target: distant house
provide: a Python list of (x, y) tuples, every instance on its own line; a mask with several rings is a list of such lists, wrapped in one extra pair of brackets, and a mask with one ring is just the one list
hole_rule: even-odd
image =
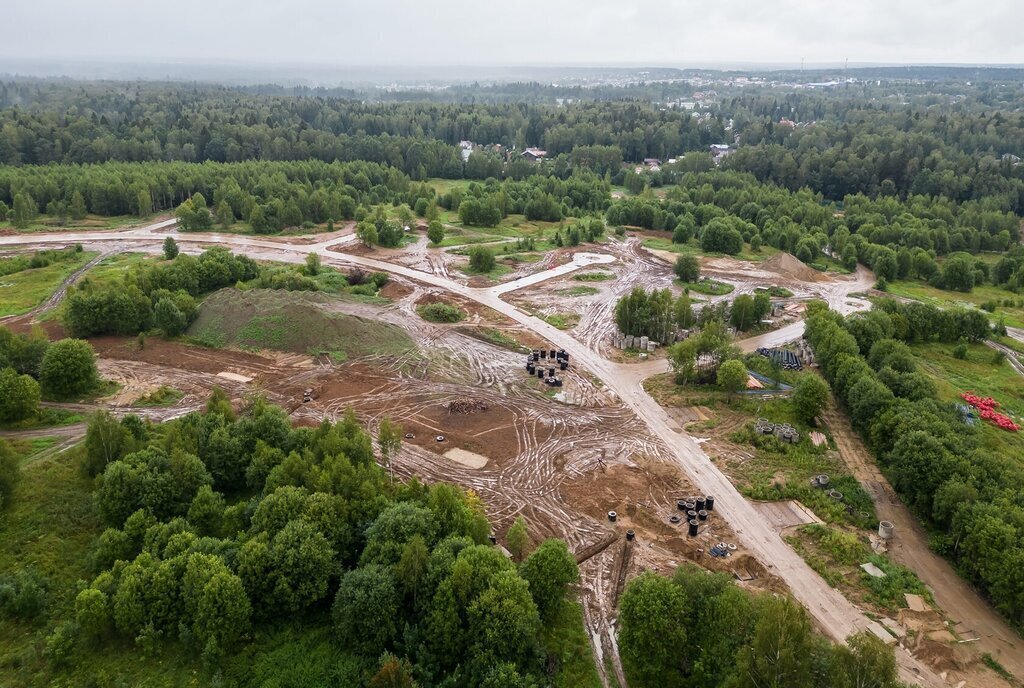
[(729, 144), (711, 144), (709, 148), (711, 156), (716, 163), (733, 152), (734, 149)]
[(459, 142), (460, 155), (464, 163), (467, 162), (475, 147), (475, 145), (472, 141), (464, 140)]
[(521, 155), (522, 158), (532, 161), (538, 161), (543, 159), (547, 154), (546, 150), (531, 147), (524, 150)]

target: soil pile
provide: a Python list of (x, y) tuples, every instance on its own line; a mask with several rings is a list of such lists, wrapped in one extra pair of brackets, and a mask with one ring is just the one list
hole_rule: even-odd
[(328, 355), (337, 362), (351, 358), (373, 355), (402, 355), (413, 348), (413, 342), (403, 330), (393, 325), (352, 315), (329, 312), (324, 309), (332, 297), (314, 292), (293, 292), (277, 290), (254, 290), (244, 291), (228, 288), (215, 293), (202, 302), (197, 319), (188, 330), (188, 334), (206, 345), (218, 347), (234, 346), (251, 350), (267, 349), (314, 355)]
[(806, 282), (827, 282), (831, 279), (825, 274), (807, 265), (789, 253), (782, 252), (762, 262), (761, 268), (794, 280)]

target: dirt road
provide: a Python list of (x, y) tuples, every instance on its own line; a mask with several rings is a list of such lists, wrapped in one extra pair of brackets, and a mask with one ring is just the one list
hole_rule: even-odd
[[(328, 250), (327, 243), (337, 248), (337, 240), (297, 246), (271, 240), (235, 235), (177, 233), (176, 238), (182, 244), (221, 244), (254, 257), (299, 263), (309, 251), (319, 253), (326, 263), (354, 265), (400, 275), (415, 281), (444, 289), (494, 309), (571, 354), (574, 364), (592, 373), (649, 427), (650, 432), (669, 448), (679, 468), (699, 490), (716, 497), (716, 508), (730, 524), (743, 544), (774, 574), (782, 578), (820, 627), (839, 642), (859, 631), (885, 632), (813, 571), (783, 540), (751, 504), (745, 500), (692, 438), (681, 432), (665, 411), (646, 393), (629, 366), (614, 364), (567, 333), (525, 313), (499, 298), (510, 289), (506, 285), (482, 289), (471, 288), (444, 276), (411, 269), (363, 256), (348, 255)], [(119, 242), (156, 253), (164, 236), (156, 231), (170, 226), (163, 224), (131, 231), (51, 235), (16, 235), (0, 237), (0, 246), (78, 242), (101, 245), (110, 242)], [(942, 686), (943, 682), (931, 669), (907, 653), (896, 652), (903, 680), (926, 686)], [(825, 296), (830, 302), (846, 308), (848, 291), (838, 288)], [(525, 279), (534, 284), (545, 278), (535, 275)], [(860, 280), (851, 280), (846, 286), (858, 285)]]
[(835, 440), (841, 456), (855, 477), (871, 495), (879, 518), (896, 524), (895, 536), (889, 543), (889, 555), (897, 562), (911, 568), (932, 591), (936, 603), (954, 622), (959, 635), (965, 639), (977, 637), (976, 645), (979, 651), (989, 653), (1016, 676), (1024, 676), (1024, 643), (993, 609), (959, 576), (948, 562), (932, 552), (928, 545), (928, 535), (896, 494), (846, 419), (833, 407), (825, 414), (824, 419)]

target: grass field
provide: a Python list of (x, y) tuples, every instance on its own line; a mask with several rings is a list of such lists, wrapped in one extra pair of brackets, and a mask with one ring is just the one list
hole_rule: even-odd
[[(1019, 425), (1024, 425), (1024, 378), (1014, 370), (1007, 361), (995, 362), (995, 351), (981, 344), (967, 344), (967, 358), (963, 361), (952, 356), (954, 344), (929, 343), (911, 347), (921, 369), (933, 379), (940, 399), (959, 402), (961, 392), (970, 391), (983, 396), (991, 396), (1002, 404), (1000, 411), (1011, 416)], [(1009, 432), (998, 428), (990, 423), (979, 420), (976, 426), (983, 445), (1008, 456), (1024, 457), (1024, 432)]]
[(117, 216), (109, 217), (94, 215), (87, 215), (83, 220), (77, 221), (68, 219), (63, 223), (59, 223), (56, 219), (40, 215), (26, 228), (16, 229), (11, 221), (0, 221), (0, 229), (13, 229), (22, 233), (72, 231), (112, 229), (138, 225), (143, 225), (154, 221), (155, 216), (150, 216), (143, 218), (136, 216)]
[(55, 262), (45, 267), (25, 270), (0, 277), (0, 316), (17, 315), (27, 312), (46, 300), (68, 276), (96, 257), (97, 253), (81, 252), (66, 260)]
[(245, 349), (269, 349), (316, 355), (326, 354), (336, 361), (371, 355), (402, 355), (412, 349), (413, 343), (404, 331), (396, 326), (327, 310), (332, 297), (316, 292), (292, 292), (256, 289), (243, 291), (228, 288), (214, 293), (203, 302), (196, 320), (186, 333), (200, 344), (217, 347), (233, 346)]
[(546, 322), (561, 330), (568, 330), (573, 328), (579, 323), (580, 315), (574, 312), (555, 312), (542, 317)]
[(160, 262), (162, 258), (141, 253), (121, 253), (106, 257), (86, 273), (85, 278), (97, 286), (103, 286), (120, 283), (125, 274), (144, 265)]
[[(672, 243), (670, 233), (666, 233), (666, 237), (645, 237), (642, 242), (643, 247), (651, 249), (665, 251), (682, 255), (686, 254), (698, 256), (719, 257), (728, 257), (727, 254), (702, 251), (698, 242), (694, 239), (685, 244)], [(753, 252), (748, 244), (744, 244), (744, 249), (737, 255), (732, 257), (741, 260), (759, 262), (767, 259), (778, 253), (778, 249), (768, 246), (764, 246), (757, 252)]]
[(35, 416), (12, 423), (0, 423), (0, 429), (15, 431), (30, 430), (71, 425), (81, 422), (84, 418), (82, 414), (60, 408), (41, 407)]
[[(1008, 298), (1019, 300), (1021, 296), (992, 285), (978, 285), (969, 293), (956, 292), (938, 289), (923, 282), (911, 281), (896, 281), (889, 284), (887, 292), (895, 296), (913, 299), (942, 308), (948, 308), (956, 306), (971, 308), (980, 308), (981, 304), (992, 301), (1001, 301)], [(1006, 325), (1012, 327), (1024, 327), (1024, 306), (1005, 307), (1000, 305), (989, 315), (992, 320), (996, 320), (1002, 315)]]

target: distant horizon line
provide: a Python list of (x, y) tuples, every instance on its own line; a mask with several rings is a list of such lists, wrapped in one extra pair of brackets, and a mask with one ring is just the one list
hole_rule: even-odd
[(709, 69), (721, 71), (739, 68), (760, 68), (770, 71), (792, 69), (818, 69), (878, 67), (926, 67), (1007, 69), (1024, 68), (1023, 62), (911, 61), (888, 60), (878, 61), (818, 60), (813, 61), (757, 60), (711, 60), (670, 62), (661, 60), (609, 62), (562, 61), (540, 62), (495, 62), (483, 61), (471, 64), (435, 63), (396, 63), (301, 61), (288, 62), (233, 59), (229, 58), (143, 57), (138, 58), (110, 56), (88, 57), (62, 56), (32, 57), (0, 55), (0, 72), (6, 68), (6, 63), (37, 66), (71, 63), (81, 66), (95, 65), (129, 67), (189, 66), (272, 68), (301, 68), (420, 71), (426, 69), (460, 70), (536, 68), (547, 69)]

